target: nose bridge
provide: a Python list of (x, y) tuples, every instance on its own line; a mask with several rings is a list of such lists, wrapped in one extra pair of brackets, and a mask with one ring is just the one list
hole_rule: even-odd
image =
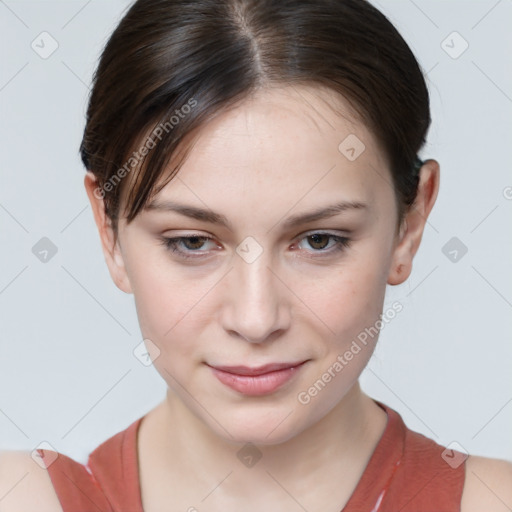
[(274, 275), (275, 271), (272, 267), (272, 254), (261, 247), (257, 247), (251, 239), (247, 243), (242, 242), (237, 249), (237, 254), (234, 259), (233, 269), (230, 273), (231, 284), (227, 310), (224, 319), (224, 328), (237, 333), (248, 341), (257, 343), (264, 341), (276, 330), (283, 329), (289, 316), (285, 310), (286, 306), (279, 281)]

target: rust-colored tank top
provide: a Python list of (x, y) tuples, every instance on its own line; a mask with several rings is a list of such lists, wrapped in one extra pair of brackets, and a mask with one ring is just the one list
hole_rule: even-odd
[[(465, 455), (452, 450), (447, 450), (430, 439), (407, 428), (398, 412), (379, 402), (375, 402), (387, 412), (388, 419), (386, 427), (356, 487), (342, 512), (459, 512), (465, 473)], [(39, 454), (46, 463), (53, 461), (47, 468), (53, 485), (64, 512), (143, 512), (138, 471), (137, 448), (137, 431), (144, 416), (132, 423), (127, 429), (116, 434), (101, 444), (91, 453), (85, 466), (62, 454), (55, 459), (55, 452), (39, 449)]]

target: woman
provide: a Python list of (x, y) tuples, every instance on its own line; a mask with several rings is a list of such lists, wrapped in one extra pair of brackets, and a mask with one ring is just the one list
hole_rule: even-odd
[(0, 492), (7, 472), (28, 473), (26, 492), (13, 491), (2, 510), (103, 511), (258, 510), (407, 511), (505, 511), (512, 506), (512, 465), (504, 461), (473, 457), (445, 447), (407, 428), (397, 412), (363, 394), (357, 381), (374, 350), (380, 328), (386, 287), (403, 283), (408, 277), (439, 188), (439, 163), (418, 158), (430, 124), (429, 97), (423, 75), (409, 47), (388, 20), (365, 0), (236, 1), (138, 0), (123, 18), (104, 49), (94, 80), (80, 154), (87, 170), (85, 182), (111, 278), (122, 291), (133, 294), (148, 356), (169, 387), (165, 401), (93, 451), (86, 468), (62, 454), (39, 449), (43, 470), (34, 475), (32, 460), (19, 454), (3, 454), (0, 465)]

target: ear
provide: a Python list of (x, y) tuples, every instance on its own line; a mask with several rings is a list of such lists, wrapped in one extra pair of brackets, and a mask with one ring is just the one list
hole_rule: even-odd
[(115, 235), (111, 223), (111, 219), (106, 215), (105, 210), (103, 197), (104, 193), (99, 186), (95, 176), (88, 170), (84, 179), (84, 184), (93, 212), (94, 217), (99, 233), (103, 252), (111, 277), (118, 288), (126, 293), (132, 293), (132, 288), (127, 274), (119, 240), (115, 240)]
[(440, 179), (440, 169), (437, 161), (431, 159), (424, 162), (420, 170), (420, 179), (418, 185), (418, 191), (416, 199), (409, 211), (404, 217), (393, 253), (387, 282), (391, 285), (397, 285), (402, 283), (411, 275), (413, 259), (419, 247), (427, 219), (433, 207), (438, 194)]

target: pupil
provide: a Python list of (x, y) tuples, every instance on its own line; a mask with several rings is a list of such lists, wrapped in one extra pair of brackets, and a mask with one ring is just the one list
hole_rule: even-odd
[(198, 237), (197, 236), (193, 237), (190, 237), (185, 240), (186, 244), (188, 244), (189, 248), (196, 249), (201, 247), (203, 243), (202, 241), (202, 237)]
[[(315, 248), (322, 249), (326, 247), (327, 243), (322, 244), (321, 242), (323, 238), (326, 243), (328, 240), (328, 235), (322, 234), (314, 234), (309, 237), (313, 242), (313, 247)], [(318, 244), (318, 242), (321, 246), (322, 247), (318, 247), (314, 246), (314, 244)]]

